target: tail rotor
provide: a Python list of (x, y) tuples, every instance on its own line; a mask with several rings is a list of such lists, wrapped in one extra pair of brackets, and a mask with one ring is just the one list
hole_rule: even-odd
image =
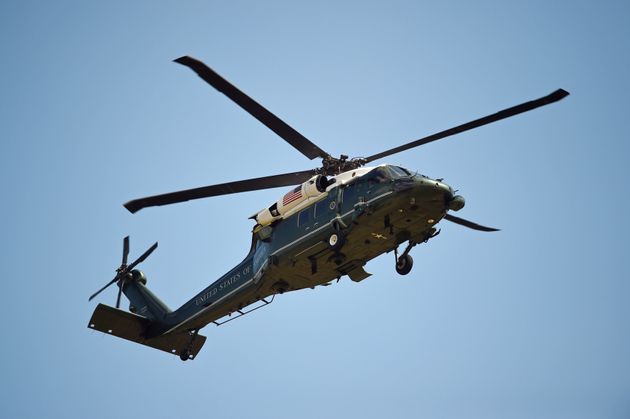
[(131, 264), (127, 265), (130, 245), (129, 244), (129, 236), (126, 236), (123, 241), (123, 248), (122, 261), (120, 267), (116, 269), (116, 276), (104, 286), (89, 297), (89, 302), (111, 285), (120, 281), (116, 304), (116, 308), (120, 307), (121, 296), (125, 281), (128, 280), (131, 272), (135, 267), (141, 263), (158, 247), (158, 243), (156, 242)]

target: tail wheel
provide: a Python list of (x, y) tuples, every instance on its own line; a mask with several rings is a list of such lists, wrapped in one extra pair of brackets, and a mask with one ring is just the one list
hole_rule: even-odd
[(182, 361), (186, 361), (190, 359), (190, 355), (191, 355), (188, 349), (184, 349), (180, 354), (180, 358)]
[(401, 275), (407, 275), (411, 270), (413, 266), (413, 258), (408, 254), (404, 255), (403, 255), (397, 259), (396, 268), (397, 273)]
[(340, 250), (343, 246), (345, 242), (345, 237), (341, 231), (337, 230), (329, 235), (328, 240), (327, 238), (327, 243), (330, 249), (336, 252)]

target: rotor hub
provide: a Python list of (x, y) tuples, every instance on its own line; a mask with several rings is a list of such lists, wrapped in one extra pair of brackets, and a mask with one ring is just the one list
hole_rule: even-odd
[(333, 157), (328, 154), (322, 161), (322, 167), (318, 169), (318, 173), (328, 176), (332, 176), (340, 174), (340, 173), (359, 168), (367, 163), (367, 160), (363, 158), (355, 158), (349, 159), (347, 155), (342, 155), (338, 158)]

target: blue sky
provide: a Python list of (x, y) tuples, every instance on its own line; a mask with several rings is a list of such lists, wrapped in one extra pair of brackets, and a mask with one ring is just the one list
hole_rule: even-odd
[[(0, 6), (0, 81), (2, 216), (0, 287), (2, 294), (2, 417), (36, 418), (184, 417), (345, 418), (626, 418), (630, 413), (630, 309), (626, 263), (630, 231), (628, 189), (629, 8), (626, 2), (319, 2), (4, 2)], [(124, 235), (131, 235), (132, 257), (159, 240), (160, 247), (143, 265), (151, 289), (174, 309), (237, 263), (249, 247), (251, 224), (247, 217), (277, 199), (285, 190), (268, 190), (128, 213), (121, 205), (131, 198), (214, 183), (311, 168), (316, 166), (173, 59), (188, 54), (200, 58), (314, 142), (333, 154), (368, 155), (562, 88), (572, 93), (560, 103), (388, 158), (390, 162), (444, 179), (468, 199), (461, 216), (503, 230), (489, 235), (442, 222), (442, 235), (413, 251), (415, 269), (407, 278), (396, 275), (391, 254), (367, 264), (373, 276), (358, 285), (344, 277), (338, 285), (283, 295), (273, 305), (223, 327), (203, 329), (209, 341), (193, 363), (86, 329), (95, 304), (86, 298), (115, 274)], [(114, 286), (97, 299), (114, 305)]]

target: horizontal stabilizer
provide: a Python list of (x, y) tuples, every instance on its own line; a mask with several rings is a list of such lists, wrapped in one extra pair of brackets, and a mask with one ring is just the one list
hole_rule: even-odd
[(167, 334), (161, 335), (148, 339), (145, 338), (145, 333), (151, 323), (150, 319), (112, 307), (100, 303), (96, 308), (89, 322), (88, 327), (95, 330), (157, 349), (179, 356), (188, 349), (190, 355), (189, 359), (194, 359), (205, 343), (206, 337), (198, 334), (194, 337), (188, 332), (182, 332), (175, 334)]

